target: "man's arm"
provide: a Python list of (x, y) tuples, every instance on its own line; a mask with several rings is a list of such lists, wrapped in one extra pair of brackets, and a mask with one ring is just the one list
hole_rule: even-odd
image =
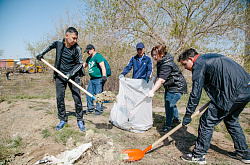
[(106, 69), (104, 61), (102, 62), (100, 62), (99, 65), (101, 68), (102, 72), (102, 76), (105, 76), (106, 78)]
[(133, 57), (132, 57), (129, 62), (127, 66), (126, 66), (121, 74), (125, 76), (132, 68), (133, 66)]
[(88, 63), (84, 62), (83, 65), (83, 66), (85, 69), (88, 65)]
[(196, 64), (193, 69), (192, 76), (192, 82), (193, 80), (192, 87), (192, 92), (190, 94), (188, 102), (186, 109), (186, 114), (191, 116), (196, 109), (197, 105), (198, 106), (200, 98), (202, 93), (202, 89), (204, 84), (205, 79), (204, 66), (202, 66), (198, 64)]
[(56, 48), (56, 41), (52, 43), (37, 55), (36, 58), (40, 61), (41, 61), (41, 57), (42, 59), (44, 55), (51, 50), (55, 48)]
[(75, 52), (75, 56), (74, 54), (75, 60), (75, 62), (76, 64), (73, 69), (69, 72), (70, 76), (74, 76), (81, 68), (83, 64), (82, 57), (81, 48), (77, 45), (75, 49), (76, 49)]

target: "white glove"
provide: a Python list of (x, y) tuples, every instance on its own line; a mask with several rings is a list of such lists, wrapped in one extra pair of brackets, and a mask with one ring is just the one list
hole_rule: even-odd
[(148, 94), (149, 99), (150, 98), (153, 98), (154, 94), (154, 91), (150, 90)]
[(123, 78), (124, 76), (122, 73), (119, 77), (119, 79)]

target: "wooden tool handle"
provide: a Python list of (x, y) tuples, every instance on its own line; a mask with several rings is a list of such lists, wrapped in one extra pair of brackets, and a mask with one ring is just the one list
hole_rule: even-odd
[[(96, 97), (94, 96), (86, 90), (72, 80), (70, 78), (69, 81), (70, 82), (84, 92), (88, 95), (95, 100), (96, 100)], [(59, 74), (66, 79), (69, 78), (61, 72), (46, 61), (43, 59), (40, 60), (50, 67)]]
[[(180, 128), (182, 127), (182, 123), (181, 123), (165, 135), (152, 144), (152, 148), (154, 148), (157, 144), (161, 142), (169, 136), (171, 135)], [(194, 113), (193, 114), (191, 117), (192, 119), (202, 112), (205, 108), (206, 110), (206, 107), (210, 104), (211, 100), (208, 102), (202, 107), (197, 111)]]

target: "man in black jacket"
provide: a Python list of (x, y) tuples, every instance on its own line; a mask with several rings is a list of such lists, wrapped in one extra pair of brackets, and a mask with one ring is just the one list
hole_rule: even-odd
[(65, 91), (68, 83), (68, 85), (72, 93), (73, 98), (75, 103), (75, 108), (77, 120), (77, 123), (81, 131), (85, 132), (82, 104), (81, 97), (81, 90), (67, 81), (70, 79), (74, 81), (80, 86), (80, 77), (84, 75), (83, 63), (82, 58), (81, 48), (77, 43), (78, 35), (78, 31), (73, 27), (69, 27), (65, 33), (65, 38), (62, 40), (56, 41), (51, 44), (43, 51), (38, 55), (37, 54), (37, 59), (41, 61), (41, 59), (46, 53), (55, 48), (56, 50), (55, 67), (60, 71), (67, 76), (67, 79), (63, 78), (59, 73), (54, 72), (54, 76), (56, 88), (56, 97), (57, 101), (58, 117), (60, 120), (60, 124), (56, 126), (56, 130), (60, 130), (67, 123), (67, 119), (64, 99), (65, 95)]
[(235, 151), (227, 153), (230, 157), (238, 159), (245, 163), (250, 163), (250, 151), (246, 142), (245, 136), (239, 123), (239, 115), (250, 100), (250, 75), (241, 66), (231, 59), (223, 55), (212, 53), (199, 55), (193, 48), (185, 50), (180, 56), (178, 60), (187, 70), (192, 71), (192, 91), (190, 94), (188, 103), (186, 109), (186, 113), (183, 119), (183, 125), (188, 125), (191, 121), (191, 116), (198, 104), (200, 99), (203, 86), (211, 101), (208, 108), (202, 115), (199, 122), (198, 137), (192, 153), (182, 155), (181, 158), (186, 161), (193, 162), (197, 162), (201, 164), (206, 163), (205, 159), (205, 155), (208, 151), (213, 132), (215, 126), (223, 120), (229, 133), (233, 139)]

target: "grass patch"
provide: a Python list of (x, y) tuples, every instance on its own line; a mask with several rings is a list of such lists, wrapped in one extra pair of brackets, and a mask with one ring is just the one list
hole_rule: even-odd
[(12, 139), (8, 137), (9, 138), (5, 138), (1, 140), (0, 145), (0, 161), (4, 161), (7, 157), (16, 153), (20, 152), (22, 148), (24, 145), (24, 143), (22, 141), (22, 137), (18, 136), (14, 138), (12, 138)]
[(49, 129), (45, 128), (47, 129), (43, 129), (41, 133), (43, 138), (47, 138), (47, 137), (51, 136), (51, 131), (50, 133)]
[(65, 146), (66, 144), (68, 139), (71, 137), (74, 139), (76, 139), (77, 136), (79, 137), (77, 139), (80, 139), (79, 136), (83, 136), (84, 134), (84, 133), (77, 131), (74, 130), (70, 128), (65, 127), (61, 130), (56, 132), (51, 136), (53, 137), (55, 142), (64, 144)]

